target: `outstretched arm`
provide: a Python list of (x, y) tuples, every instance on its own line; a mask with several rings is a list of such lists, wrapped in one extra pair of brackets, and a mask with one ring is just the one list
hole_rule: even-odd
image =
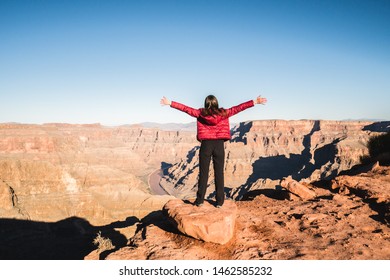
[(168, 105), (173, 108), (177, 109), (188, 114), (193, 117), (199, 117), (200, 113), (200, 110), (195, 109), (180, 103), (174, 101), (170, 101), (169, 99), (164, 96), (160, 101), (160, 104), (163, 106)]
[(229, 117), (234, 115), (242, 111), (254, 106), (254, 105), (259, 104), (265, 105), (265, 104), (267, 101), (267, 99), (260, 96), (257, 97), (257, 98), (246, 102), (230, 108), (226, 110), (227, 112), (227, 116)]
[(258, 104), (265, 105), (267, 103), (267, 99), (262, 97), (261, 96), (260, 94), (256, 99), (253, 100), (254, 104)]

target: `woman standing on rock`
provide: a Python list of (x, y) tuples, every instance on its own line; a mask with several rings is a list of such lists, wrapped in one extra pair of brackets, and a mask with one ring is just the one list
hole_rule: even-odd
[(197, 138), (201, 143), (199, 158), (199, 176), (197, 196), (194, 204), (200, 207), (203, 203), (206, 192), (211, 158), (213, 159), (216, 193), (216, 207), (221, 207), (224, 202), (224, 163), (225, 159), (224, 142), (231, 139), (230, 131), (229, 118), (230, 117), (257, 104), (265, 104), (268, 100), (260, 96), (253, 100), (251, 100), (228, 109), (219, 108), (218, 101), (214, 95), (210, 95), (205, 98), (204, 108), (195, 109), (163, 97), (160, 101), (161, 105), (169, 105), (174, 108), (186, 113), (193, 117), (197, 118)]

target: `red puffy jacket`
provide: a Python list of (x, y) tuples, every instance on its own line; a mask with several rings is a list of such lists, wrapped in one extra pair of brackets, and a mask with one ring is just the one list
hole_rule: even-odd
[(251, 100), (246, 102), (230, 108), (225, 110), (226, 114), (225, 116), (219, 115), (203, 116), (201, 113), (203, 109), (196, 109), (192, 108), (180, 103), (172, 101), (171, 103), (171, 107), (177, 109), (186, 113), (193, 117), (197, 118), (197, 138), (199, 141), (204, 140), (214, 140), (218, 139), (231, 140), (229, 119), (228, 118), (244, 110), (254, 106), (254, 102), (255, 101)]

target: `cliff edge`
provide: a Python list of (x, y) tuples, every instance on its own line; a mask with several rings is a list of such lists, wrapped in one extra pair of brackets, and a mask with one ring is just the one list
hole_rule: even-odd
[[(109, 254), (105, 259), (167, 259), (171, 260), (194, 259), (271, 259), (275, 260), (304, 259), (390, 259), (390, 222), (389, 218), (390, 192), (390, 167), (376, 166), (357, 175), (343, 175), (333, 180), (310, 186), (314, 190), (316, 197), (308, 200), (293, 196), (285, 189), (279, 190), (269, 189), (257, 190), (247, 193), (244, 200), (235, 202), (238, 208), (236, 224), (233, 238), (227, 243), (223, 245), (200, 241), (183, 234), (170, 224), (162, 211), (157, 211), (142, 220), (135, 235), (129, 240), (127, 245)], [(96, 258), (97, 254), (91, 253), (87, 258)]]

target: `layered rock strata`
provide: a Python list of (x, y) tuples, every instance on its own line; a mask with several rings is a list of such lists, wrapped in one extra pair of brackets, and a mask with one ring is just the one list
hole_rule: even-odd
[[(309, 182), (333, 178), (343, 170), (347, 170), (360, 162), (360, 158), (368, 153), (366, 143), (370, 137), (390, 130), (390, 122), (375, 123), (360, 121), (326, 121), (304, 120), (299, 121), (267, 120), (242, 123), (232, 131), (232, 140), (226, 143), (225, 180), (225, 186), (229, 191), (228, 195), (234, 198), (242, 198), (244, 194), (252, 190), (268, 188), (274, 188), (280, 184), (280, 180), (289, 176), (299, 182)], [(168, 169), (160, 184), (174, 196), (186, 199), (194, 197), (197, 188), (199, 147), (197, 146), (188, 152), (187, 156)], [(213, 176), (211, 167), (209, 186), (207, 194), (211, 199), (214, 189)]]
[(91, 125), (48, 124), (42, 125), (0, 124), (0, 217), (24, 219), (38, 221), (54, 222), (69, 217), (75, 216), (83, 218), (96, 225), (105, 224), (131, 216), (143, 217), (152, 211), (160, 208), (171, 198), (168, 196), (152, 196), (148, 184), (148, 175), (165, 164), (174, 163), (197, 143), (193, 132), (174, 132), (138, 127), (105, 127), (97, 124)]

